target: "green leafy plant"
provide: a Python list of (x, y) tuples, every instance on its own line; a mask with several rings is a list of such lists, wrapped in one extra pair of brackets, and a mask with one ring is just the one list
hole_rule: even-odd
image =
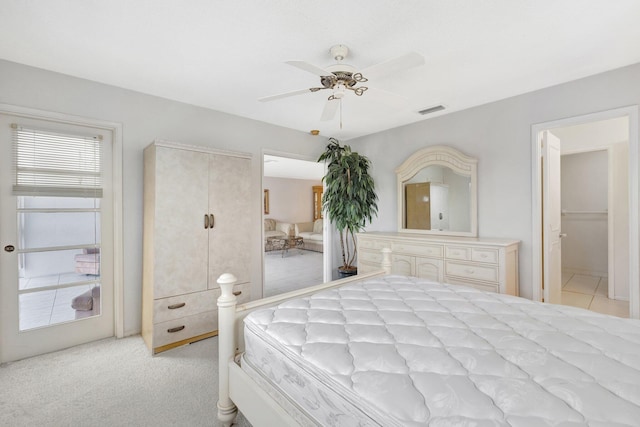
[(371, 222), (374, 215), (377, 215), (377, 196), (375, 192), (374, 181), (369, 174), (370, 162), (368, 158), (352, 151), (349, 145), (341, 146), (338, 140), (331, 137), (324, 153), (319, 157), (318, 162), (327, 162), (327, 171), (323, 179), (325, 186), (323, 195), (322, 204), (330, 219), (339, 232), (342, 252), (342, 266), (338, 269), (345, 274), (353, 273), (357, 268), (353, 265), (357, 255), (355, 233), (362, 230), (367, 222)]

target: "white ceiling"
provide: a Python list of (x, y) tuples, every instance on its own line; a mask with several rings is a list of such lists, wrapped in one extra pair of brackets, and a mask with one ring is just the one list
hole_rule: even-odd
[[(321, 134), (344, 140), (426, 119), (416, 111), (439, 104), (447, 105), (446, 113), (640, 62), (640, 0), (352, 0), (348, 1), (256, 0), (135, 0), (54, 0), (46, 1), (0, 0), (0, 58), (230, 113), (302, 131), (319, 129)], [(342, 130), (338, 118), (326, 123), (319, 120), (328, 90), (265, 103), (258, 102), (257, 98), (318, 85), (319, 77), (283, 63), (288, 60), (303, 60), (322, 67), (334, 63), (327, 50), (334, 44), (346, 44), (352, 52), (345, 62), (361, 69), (413, 51), (425, 56), (426, 65), (367, 83), (371, 86), (407, 97), (404, 108), (391, 107), (370, 92), (356, 98), (352, 92), (343, 102)]]
[(324, 175), (324, 163), (320, 163), (290, 158), (271, 155), (264, 155), (264, 161), (263, 176), (268, 177), (294, 179), (313, 180), (320, 181)]

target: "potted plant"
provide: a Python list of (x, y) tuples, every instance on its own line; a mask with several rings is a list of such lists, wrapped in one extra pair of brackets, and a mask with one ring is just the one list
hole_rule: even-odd
[(363, 229), (367, 221), (371, 223), (373, 215), (377, 215), (377, 197), (374, 186), (374, 182), (369, 173), (370, 162), (368, 158), (352, 151), (349, 145), (341, 146), (338, 140), (331, 137), (324, 153), (319, 157), (318, 161), (328, 163), (326, 173), (323, 179), (325, 186), (322, 202), (323, 207), (329, 216), (330, 222), (334, 224), (339, 232), (342, 255), (342, 265), (337, 269), (342, 277), (358, 273), (354, 263), (357, 255), (355, 233)]

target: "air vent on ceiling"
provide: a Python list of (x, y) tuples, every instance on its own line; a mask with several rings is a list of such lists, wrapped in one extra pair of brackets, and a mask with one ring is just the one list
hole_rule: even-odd
[(446, 109), (444, 108), (446, 107), (442, 105), (439, 105), (431, 107), (418, 111), (419, 114), (424, 115), (432, 113)]

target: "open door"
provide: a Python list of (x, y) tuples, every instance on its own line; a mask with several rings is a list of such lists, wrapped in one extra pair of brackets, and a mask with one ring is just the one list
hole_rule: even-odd
[(560, 140), (548, 131), (542, 131), (540, 135), (540, 140), (542, 156), (542, 197), (543, 209), (542, 237), (543, 243), (542, 266), (542, 283), (544, 302), (560, 304), (562, 296), (562, 273), (561, 250), (561, 203), (561, 161)]

